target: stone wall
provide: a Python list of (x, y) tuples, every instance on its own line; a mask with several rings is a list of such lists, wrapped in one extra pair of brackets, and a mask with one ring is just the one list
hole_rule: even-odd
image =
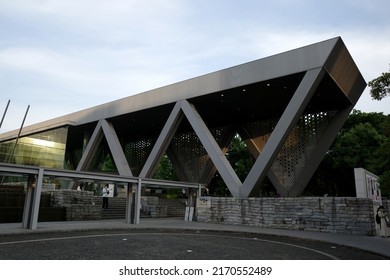
[(300, 230), (317, 231), (371, 236), (376, 234), (373, 207), (373, 202), (371, 199), (335, 197), (337, 198), (319, 197), (277, 198), (255, 198), (241, 199), (220, 197), (207, 197), (211, 202), (198, 204), (197, 211), (197, 221), (204, 222), (251, 226), (257, 227)]
[(56, 205), (75, 204), (92, 204), (93, 198), (93, 192), (89, 191), (85, 191), (69, 190), (64, 189), (64, 190), (45, 191), (45, 193), (50, 193), (51, 195), (52, 205)]
[(54, 207), (65, 207), (65, 221), (88, 220), (97, 220), (101, 219), (102, 215), (101, 210), (101, 205), (96, 205), (93, 200), (93, 192), (88, 191), (66, 190), (55, 190), (51, 191), (47, 191), (44, 193), (50, 193), (51, 199), (51, 205)]
[(141, 209), (145, 214), (149, 215), (154, 218), (161, 217), (184, 217), (185, 213), (185, 199), (166, 199), (157, 197), (149, 196), (141, 196)]
[(386, 198), (382, 198), (382, 205), (383, 205), (387, 212), (388, 213), (389, 213), (388, 215), (390, 215), (390, 205), (390, 200)]
[[(119, 211), (124, 214), (125, 210), (119, 208), (120, 203), (124, 208), (126, 204), (124, 198), (117, 198), (119, 197), (110, 198), (109, 203), (110, 213), (102, 213), (101, 206), (101, 197), (93, 197), (93, 192), (88, 191), (66, 190), (51, 190), (44, 193), (50, 195), (51, 202), (51, 206), (56, 207), (64, 207), (66, 212), (65, 216), (65, 220), (69, 221), (80, 220), (98, 220), (104, 218), (111, 218), (106, 215)], [(184, 216), (185, 210), (185, 200), (170, 200), (157, 197), (141, 197), (141, 210), (148, 215), (155, 218), (168, 217), (175, 217)], [(112, 218), (118, 218), (116, 215)]]

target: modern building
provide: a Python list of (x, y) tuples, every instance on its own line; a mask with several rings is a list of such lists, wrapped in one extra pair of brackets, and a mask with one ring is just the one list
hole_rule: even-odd
[[(366, 83), (340, 37), (321, 42), (205, 75), (152, 90), (23, 128), (17, 140), (19, 130), (0, 134), (0, 162), (69, 170), (106, 172), (127, 176), (152, 178), (158, 164), (164, 155), (168, 156), (180, 181), (209, 184), (217, 171), (232, 195), (243, 198), (258, 194), (258, 187), (266, 176), (281, 196), (297, 196), (301, 194), (326, 152), (365, 88)], [(231, 140), (239, 134), (256, 160), (245, 180), (240, 180), (225, 155)]]

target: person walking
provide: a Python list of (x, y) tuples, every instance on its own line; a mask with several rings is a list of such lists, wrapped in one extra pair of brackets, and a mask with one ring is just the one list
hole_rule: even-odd
[(380, 206), (377, 211), (377, 215), (379, 216), (380, 220), (380, 235), (383, 237), (388, 237), (387, 230), (387, 219), (388, 221), (387, 214), (385, 212), (385, 208), (382, 206)]
[(103, 197), (103, 203), (102, 208), (104, 209), (108, 209), (108, 204), (109, 190), (108, 185), (105, 185), (102, 191)]

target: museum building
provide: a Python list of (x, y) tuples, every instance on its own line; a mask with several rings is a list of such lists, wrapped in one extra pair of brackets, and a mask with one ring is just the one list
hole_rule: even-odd
[[(0, 134), (0, 162), (9, 164), (38, 166), (44, 168), (99, 172), (144, 178), (153, 178), (157, 167), (163, 156), (168, 157), (179, 180), (209, 185), (216, 173), (221, 177), (233, 197), (243, 198), (258, 195), (259, 184), (267, 177), (280, 196), (296, 196), (300, 195), (364, 90), (366, 83), (341, 38), (337, 37), (328, 40), (208, 74), (142, 93), (25, 127), (20, 132), (16, 130)], [(239, 135), (254, 157), (254, 164), (244, 180), (240, 179), (235, 172), (232, 163), (227, 160), (226, 153), (233, 138)], [(7, 180), (3, 173), (3, 180)]]

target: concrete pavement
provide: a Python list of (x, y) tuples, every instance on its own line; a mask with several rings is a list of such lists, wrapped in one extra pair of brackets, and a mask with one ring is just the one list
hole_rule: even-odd
[(21, 223), (0, 224), (0, 235), (7, 235), (37, 233), (64, 232), (77, 231), (100, 230), (114, 230), (137, 229), (181, 229), (214, 231), (227, 232), (242, 232), (264, 234), (278, 236), (284, 236), (332, 243), (364, 250), (385, 256), (390, 258), (390, 238), (383, 238), (379, 236), (362, 236), (330, 233), (307, 231), (301, 231), (265, 228), (217, 224), (194, 222), (188, 222), (178, 218), (163, 218), (157, 219), (148, 218), (140, 220), (140, 224), (136, 225), (132, 224), (126, 224), (124, 220), (75, 221), (57, 222), (39, 222), (36, 230), (23, 229)]

